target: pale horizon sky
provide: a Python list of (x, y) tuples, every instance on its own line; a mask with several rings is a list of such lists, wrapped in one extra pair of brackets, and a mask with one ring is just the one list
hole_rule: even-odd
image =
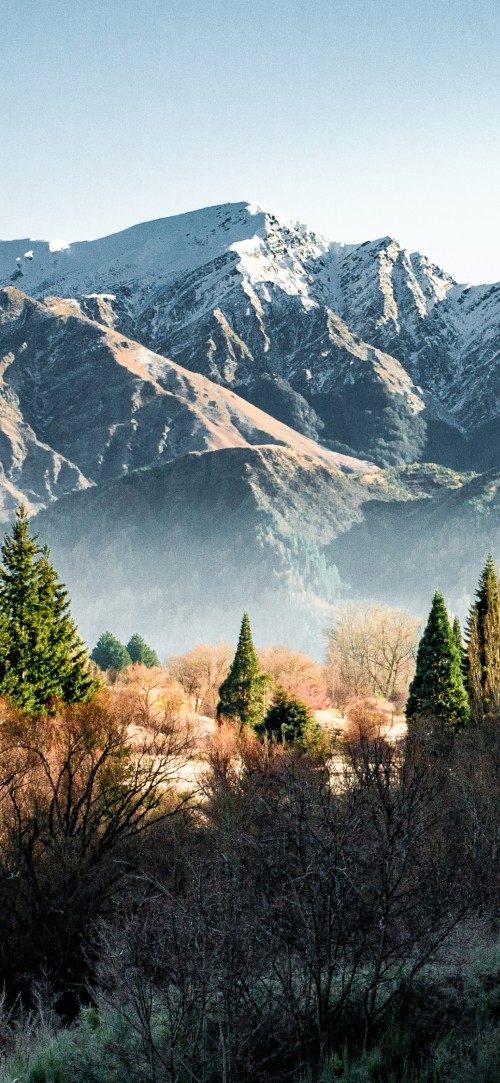
[(0, 239), (92, 239), (138, 223), (218, 203), (248, 200), (270, 205), (337, 241), (358, 242), (389, 234), (411, 250), (421, 251), (462, 282), (500, 281), (500, 7), (495, 0), (193, 0), (5, 0), (0, 5), (2, 103), (0, 205)]

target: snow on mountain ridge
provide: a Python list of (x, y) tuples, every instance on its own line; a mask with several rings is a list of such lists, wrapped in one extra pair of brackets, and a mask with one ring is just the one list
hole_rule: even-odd
[[(261, 204), (243, 203), (220, 205), (136, 225), (94, 241), (52, 242), (27, 240), (0, 242), (0, 282), (15, 281), (25, 292), (38, 297), (48, 294), (110, 293), (116, 281), (123, 286), (135, 286), (140, 279), (141, 293), (190, 273), (232, 251), (238, 256), (238, 269), (250, 285), (269, 282), (288, 293), (302, 297), (305, 308), (326, 302), (342, 316), (343, 297), (339, 286), (341, 270), (361, 252), (378, 253), (381, 266), (378, 287), (386, 297), (385, 308), (387, 318), (397, 320), (397, 313), (390, 295), (386, 272), (401, 254), (406, 260), (408, 272), (418, 279), (412, 266), (414, 255), (408, 255), (392, 238), (382, 238), (359, 246), (333, 242), (302, 225)], [(432, 268), (432, 274), (427, 276), (437, 300), (443, 288), (438, 270), (422, 257), (422, 268)], [(32, 246), (33, 258), (26, 262), (23, 257), (27, 244)], [(419, 287), (413, 286), (416, 297)]]
[[(496, 412), (496, 331), (500, 317), (500, 296), (495, 287), (462, 287), (422, 254), (405, 251), (393, 237), (348, 246), (330, 240), (260, 204), (243, 202), (218, 206), (141, 224), (96, 241), (76, 243), (54, 252), (46, 242), (0, 242), (0, 277), (39, 299), (50, 294), (77, 298), (84, 313), (142, 342), (145, 346), (226, 385), (250, 385), (264, 373), (284, 378), (306, 396), (337, 385), (339, 372), (353, 378), (359, 358), (352, 336), (362, 341), (365, 361), (370, 359), (370, 346), (393, 360), (373, 369), (390, 390), (389, 368), (400, 365), (415, 388), (434, 398), (435, 416), (442, 411), (464, 430), (472, 424), (464, 397), (464, 386), (479, 399), (473, 411), (474, 425), (488, 420)], [(349, 332), (342, 332), (342, 357), (330, 335), (329, 312), (342, 319)], [(416, 403), (409, 389), (401, 392), (413, 411)], [(34, 258), (24, 259), (29, 245)], [(407, 386), (398, 376), (398, 387)]]

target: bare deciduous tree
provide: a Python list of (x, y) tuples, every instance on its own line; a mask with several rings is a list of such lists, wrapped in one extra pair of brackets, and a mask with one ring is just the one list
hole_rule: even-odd
[(169, 726), (173, 726), (180, 717), (186, 698), (185, 691), (178, 681), (161, 667), (148, 667), (140, 663), (135, 663), (121, 671), (113, 687), (113, 698), (116, 703), (120, 702), (126, 712), (133, 714), (137, 722), (143, 726), (156, 726), (163, 723)]
[(420, 622), (404, 610), (377, 606), (351, 605), (340, 607), (336, 610), (333, 622), (326, 632), (329, 664), (334, 696), (337, 702), (345, 702), (354, 696), (378, 694), (388, 698), (405, 697), (413, 673)]
[(145, 830), (180, 808), (189, 798), (177, 792), (177, 776), (191, 750), (184, 731), (178, 724), (145, 731), (130, 744), (130, 730), (136, 723), (136, 715), (114, 706), (107, 693), (90, 703), (63, 706), (55, 716), (32, 719), (11, 712), (4, 718), (0, 733), (0, 910), (10, 934), (1, 938), (0, 961), (5, 979), (24, 969), (44, 969), (65, 986), (80, 982), (84, 968), (82, 950), (89, 923), (108, 911), (126, 868), (126, 850)]
[(191, 650), (180, 656), (172, 657), (168, 663), (168, 671), (177, 680), (191, 700), (195, 712), (202, 710), (214, 717), (219, 696), (219, 689), (228, 672), (230, 663), (234, 653), (234, 648), (224, 642), (216, 645), (199, 644)]
[(320, 709), (327, 706), (327, 676), (325, 666), (316, 662), (301, 651), (292, 650), (285, 645), (275, 647), (265, 647), (258, 650), (258, 657), (262, 670), (272, 678), (272, 685), (270, 691), (279, 686), (285, 689), (286, 693), (296, 697), (313, 709)]

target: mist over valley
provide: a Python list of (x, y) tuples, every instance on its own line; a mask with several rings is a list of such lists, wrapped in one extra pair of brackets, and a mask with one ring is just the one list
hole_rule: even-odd
[(136, 626), (153, 641), (162, 656), (201, 640), (233, 639), (243, 610), (249, 608), (258, 642), (284, 641), (322, 657), (322, 632), (332, 607), (340, 601), (363, 598), (405, 606), (422, 615), (437, 584), (445, 590), (451, 610), (465, 615), (482, 558), (499, 545), (498, 481), (500, 411), (498, 353), (500, 286), (462, 286), (418, 253), (408, 254), (391, 237), (354, 246), (336, 243), (259, 206), (239, 202), (139, 225), (101, 240), (59, 247), (29, 240), (0, 242), (0, 386), (1, 516), (6, 525), (23, 499), (70, 590), (80, 630), (90, 644), (108, 624), (123, 636)]

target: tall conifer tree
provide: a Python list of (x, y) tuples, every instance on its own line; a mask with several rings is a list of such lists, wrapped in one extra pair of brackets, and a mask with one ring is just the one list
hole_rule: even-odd
[(85, 701), (93, 696), (97, 686), (89, 671), (88, 657), (70, 615), (68, 594), (50, 563), (48, 550), (38, 545), (38, 535), (31, 536), (25, 507), (21, 505), (17, 510), (12, 532), (6, 536), (1, 548), (2, 562), (0, 569), (0, 693), (26, 712), (36, 714), (48, 709), (54, 699), (69, 702)]
[(459, 618), (457, 615), (454, 619), (452, 629), (454, 639), (461, 656), (463, 651), (463, 645), (462, 630)]
[(217, 708), (217, 717), (235, 718), (239, 719), (241, 726), (254, 726), (262, 720), (264, 713), (264, 693), (268, 678), (262, 673), (253, 643), (248, 614), (244, 613), (242, 620), (237, 649), (227, 677), (219, 689), (219, 702)]
[(485, 565), (480, 577), (475, 601), (469, 613), (466, 636), (466, 665), (467, 685), (471, 710), (471, 717), (476, 725), (500, 720), (500, 588), (492, 557), (488, 555)]
[(435, 719), (443, 724), (451, 732), (458, 730), (466, 723), (468, 716), (468, 702), (462, 673), (461, 656), (449, 620), (443, 597), (440, 592), (435, 592), (427, 624), (419, 644), (417, 655), (416, 672), (410, 687), (406, 710), (407, 719), (409, 723), (422, 719)]

